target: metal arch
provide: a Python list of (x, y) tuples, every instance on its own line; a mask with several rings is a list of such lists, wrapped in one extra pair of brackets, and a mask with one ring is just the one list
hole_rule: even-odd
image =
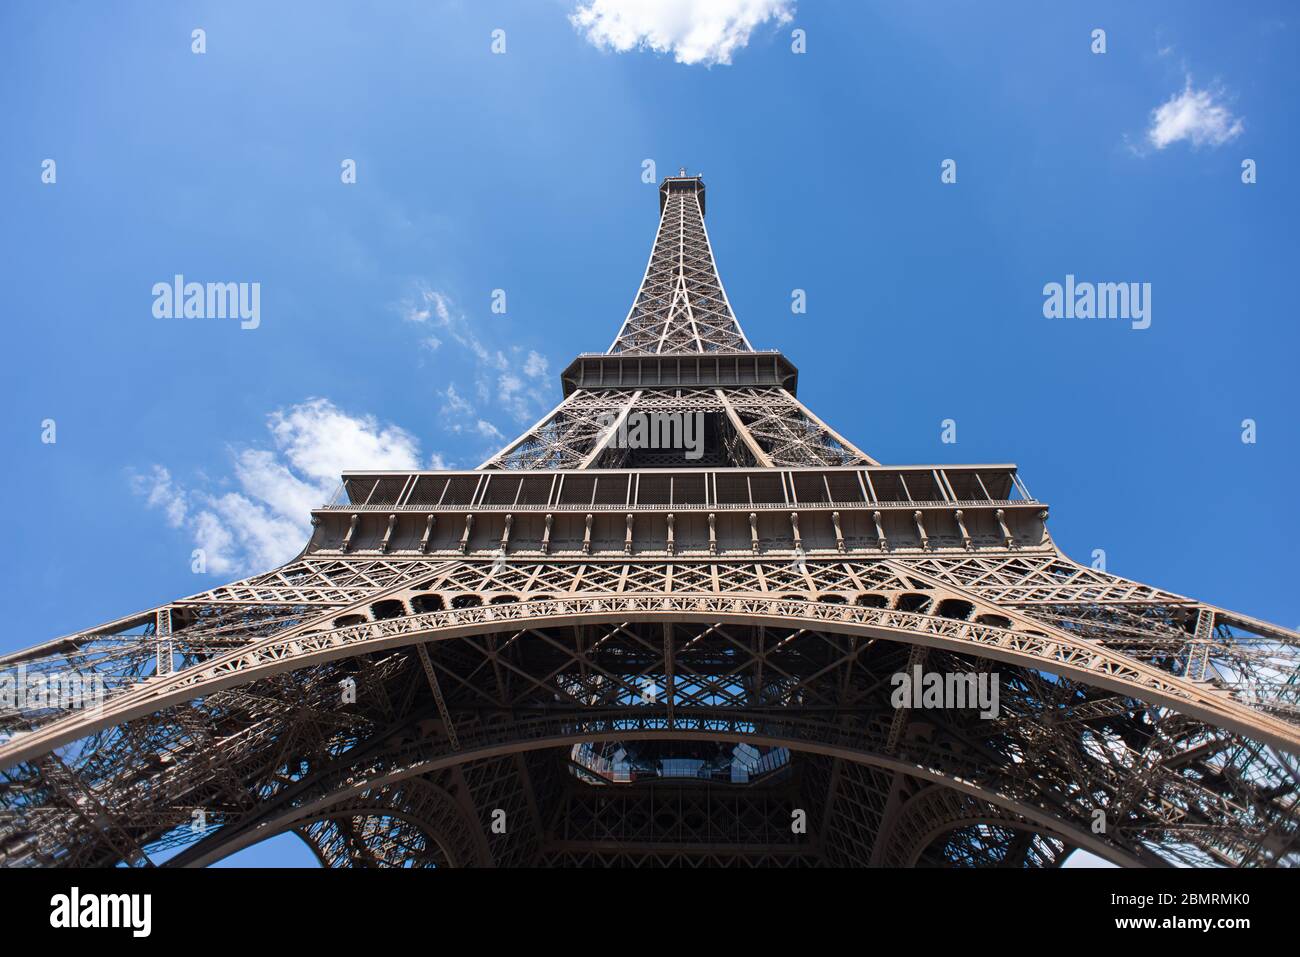
[[(321, 866), (326, 868), (370, 866), (402, 866), (397, 862), (413, 860), (408, 837), (393, 835), (395, 822), (418, 837), (425, 846), (418, 858), (422, 866), (441, 867), (453, 866), (442, 844), (430, 836), (425, 826), (414, 813), (406, 811), (380, 810), (373, 813), (361, 812), (354, 815), (345, 811), (333, 816), (317, 818), (292, 829), (313, 852)], [(381, 826), (372, 826), (370, 822), (377, 822)]]
[[(1099, 840), (1083, 828), (1056, 819), (1033, 804), (992, 792), (958, 775), (950, 777), (906, 760), (835, 744), (823, 744), (800, 737), (785, 737), (775, 734), (677, 728), (670, 731), (619, 728), (601, 731), (580, 730), (546, 737), (501, 742), (429, 758), (331, 792), (302, 807), (294, 807), (266, 817), (227, 836), (218, 832), (176, 856), (169, 866), (207, 867), (232, 853), (299, 826), (303, 821), (337, 816), (333, 808), (359, 794), (482, 758), (548, 750), (591, 741), (687, 740), (692, 739), (768, 745), (830, 757), (904, 774), (949, 788), (1023, 818), (1039, 829), (1051, 832), (1118, 865), (1138, 867), (1162, 863), (1155, 858), (1135, 856)], [(581, 713), (567, 716), (576, 721)]]
[[(1031, 821), (1015, 810), (990, 802), (981, 801), (964, 792), (938, 785), (922, 788), (902, 806), (887, 829), (879, 835), (872, 859), (872, 866), (899, 867), (915, 867), (920, 857), (938, 837), (965, 826), (980, 824), (990, 824), (1038, 833), (1045, 833), (1068, 843), (1070, 835)], [(1112, 863), (1123, 863), (1112, 858), (1107, 858)]]
[[(578, 713), (577, 718), (573, 718), (573, 720), (592, 720), (588, 714), (584, 713)], [(1161, 783), (1159, 779), (1154, 779), (1150, 785), (1149, 783), (1149, 787), (1156, 788), (1156, 791), (1162, 793), (1161, 788), (1156, 786)], [(825, 736), (829, 733), (826, 728), (817, 728), (816, 731), (816, 735)], [(744, 716), (740, 715), (735, 716), (735, 720), (740, 720), (744, 719)], [(971, 771), (969, 767), (963, 774), (969, 776)], [(684, 718), (693, 718), (693, 716), (699, 716), (697, 715), (691, 715), (687, 714), (689, 715), (684, 715)], [(720, 713), (718, 714), (724, 716), (719, 719), (724, 719), (725, 713)], [(1145, 784), (1144, 787), (1148, 787)], [(422, 674), (420, 677), (422, 678)]]
[(841, 634), (887, 639), (974, 654), (980, 657), (1048, 670), (1153, 703), (1268, 743), (1292, 754), (1300, 754), (1300, 728), (1258, 713), (1224, 695), (1210, 691), (1122, 655), (1060, 635), (1028, 633), (994, 626), (893, 610), (752, 596), (743, 599), (673, 595), (557, 599), (454, 609), (266, 639), (256, 645), (231, 652), (201, 667), (154, 679), (108, 703), (95, 718), (68, 717), (0, 747), (0, 768), (26, 761), (103, 728), (138, 718), (160, 709), (285, 670), (423, 642), (493, 633), (503, 628), (661, 620), (779, 626), (798, 623)]
[[(403, 780), (398, 787), (391, 786), (372, 790), (358, 797), (341, 801), (318, 813), (296, 820), (291, 827), (280, 830), (277, 834), (290, 830), (304, 830), (316, 823), (356, 817), (388, 817), (399, 818), (418, 830), (426, 839), (437, 845), (447, 867), (484, 866), (490, 863), (472, 838), (475, 828), (456, 804), (455, 800), (442, 789), (420, 778), (413, 777)], [(303, 836), (305, 841), (318, 851), (318, 843)]]

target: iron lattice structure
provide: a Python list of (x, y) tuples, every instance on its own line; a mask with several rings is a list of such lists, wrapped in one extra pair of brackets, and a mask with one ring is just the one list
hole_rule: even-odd
[[(640, 292), (609, 351), (579, 356), (563, 373), (563, 402), (476, 471), (346, 474), (337, 500), (314, 511), (311, 542), (289, 565), (5, 657), (0, 668), (49, 676), (96, 675), (108, 691), (100, 711), (12, 710), (2, 714), (0, 860), (9, 865), (202, 865), (275, 834), (295, 830), (327, 866), (522, 865), (840, 865), (1053, 866), (1079, 846), (1121, 865), (1295, 865), (1300, 859), (1296, 820), (1300, 634), (1074, 563), (1054, 546), (1046, 513), (1011, 465), (880, 466), (796, 399), (797, 370), (781, 353), (753, 351), (727, 302), (704, 225), (704, 182), (683, 174), (660, 185), (660, 223)], [(998, 674), (1000, 710), (893, 708), (891, 676), (918, 668), (946, 674)], [(617, 425), (651, 412), (700, 413), (705, 441), (701, 457), (616, 442)]]

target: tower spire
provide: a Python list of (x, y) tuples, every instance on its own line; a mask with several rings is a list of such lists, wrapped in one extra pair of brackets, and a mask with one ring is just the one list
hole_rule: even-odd
[[(700, 174), (665, 177), (659, 189), (661, 216), (646, 271), (630, 312), (605, 355), (580, 354), (562, 375), (566, 398), (531, 428), (482, 464), (482, 469), (535, 470), (696, 467), (704, 465), (748, 467), (877, 465), (876, 461), (826, 424), (796, 398), (797, 369), (778, 352), (755, 352), (739, 326), (719, 278), (704, 223), (705, 187)], [(632, 449), (619, 438), (625, 423), (667, 413), (681, 415), (688, 412), (702, 418), (707, 450), (692, 458), (682, 449)]]
[(666, 177), (660, 187), (661, 218), (643, 281), (609, 353), (676, 355), (723, 352), (749, 352), (753, 351), (731, 308), (718, 274), (704, 220), (705, 188), (701, 176), (688, 176), (683, 166), (678, 177)]

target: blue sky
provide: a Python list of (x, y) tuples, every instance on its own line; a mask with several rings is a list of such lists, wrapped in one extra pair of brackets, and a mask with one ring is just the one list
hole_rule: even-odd
[[(577, 1), (541, 3), (86, 4), (16, 2), (0, 5), (0, 193), (8, 351), (4, 395), (7, 627), (0, 649), (15, 649), (261, 570), (301, 546), (305, 507), (329, 492), (340, 467), (475, 465), (559, 400), (557, 374), (578, 351), (604, 351), (624, 317), (644, 267), (657, 216), (655, 188), (640, 181), (643, 161), (705, 174), (709, 229), (729, 298), (756, 348), (781, 348), (800, 368), (800, 398), (881, 462), (1017, 462), (1030, 489), (1052, 507), (1051, 531), (1066, 552), (1085, 563), (1102, 548), (1111, 571), (1293, 627), (1300, 623), (1291, 559), (1300, 520), (1284, 482), (1300, 468), (1295, 412), (1296, 129), (1298, 17), (1289, 3), (757, 3), (762, 23), (701, 26), (684, 2), (660, 16), (601, 0), (584, 23), (571, 22)], [(180, 273), (193, 280), (261, 283), (260, 324), (154, 318), (151, 287)], [(1152, 324), (1043, 318), (1043, 286), (1070, 273), (1082, 281), (1151, 283)], [(309, 860), (288, 838), (246, 852), (243, 862)], [(191, 550), (204, 545), (211, 574), (191, 573)], [(807, 314), (790, 313), (794, 288), (807, 290)], [(941, 421), (957, 421), (957, 444), (941, 443)], [(490, 312), (492, 290), (506, 290), (507, 314)], [(956, 159), (957, 183), (940, 183), (940, 164)], [(356, 160), (357, 183), (340, 183), (343, 160)], [(1256, 160), (1258, 183), (1240, 181), (1245, 158)], [(1106, 53), (1091, 53), (1093, 29), (1106, 30)], [(206, 30), (206, 53), (191, 52), (193, 29)], [(806, 53), (791, 52), (793, 29), (806, 31)], [(491, 52), (493, 30), (505, 30), (505, 54)], [(1242, 443), (1245, 418), (1256, 421), (1257, 442)], [(43, 160), (55, 159), (56, 182), (42, 183)], [(56, 422), (56, 443), (40, 441), (45, 419)]]

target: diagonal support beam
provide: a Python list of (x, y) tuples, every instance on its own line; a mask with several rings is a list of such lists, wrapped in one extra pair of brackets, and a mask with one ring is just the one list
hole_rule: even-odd
[(435, 700), (438, 710), (443, 722), (450, 746), (453, 751), (461, 750), (453, 719), (449, 711), (429, 655), (427, 643), (419, 643), (416, 647), (423, 668)]

